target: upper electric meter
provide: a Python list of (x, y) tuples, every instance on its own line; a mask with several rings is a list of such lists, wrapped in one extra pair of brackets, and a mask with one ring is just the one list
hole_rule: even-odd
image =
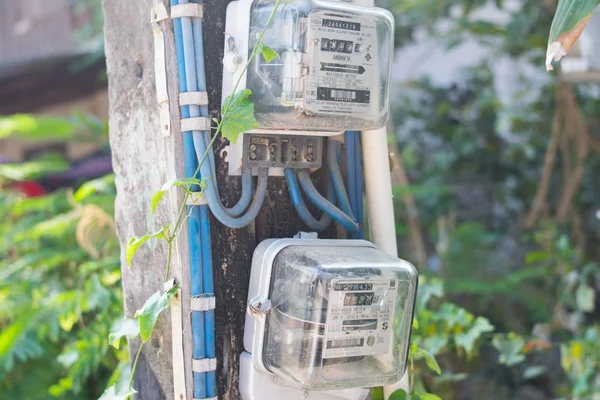
[[(264, 376), (273, 377), (306, 390), (334, 390), (378, 386), (398, 382), (405, 371), (408, 352), (418, 278), (416, 270), (410, 263), (385, 254), (369, 242), (358, 240), (282, 239), (262, 242), (254, 253), (251, 275), (248, 312), (245, 329), (244, 344), (246, 351), (251, 353), (254, 369)], [(244, 398), (261, 398), (255, 392), (261, 388), (251, 386), (248, 379), (243, 380), (242, 391), (255, 393)], [(269, 379), (256, 379), (260, 385)], [(242, 362), (242, 375), (246, 372)]]
[[(350, 129), (359, 130), (377, 129), (385, 126), (389, 113), (388, 103), (393, 47), (393, 16), (382, 8), (361, 6), (334, 0), (282, 0), (269, 24), (277, 0), (240, 0), (231, 4), (228, 13), (223, 97), (231, 94), (237, 78), (243, 73), (240, 90), (244, 86), (252, 91), (256, 118), (263, 130), (341, 131)], [(246, 72), (243, 67), (257, 42), (263, 28), (268, 25), (262, 42), (276, 52), (277, 57), (269, 63), (261, 53), (255, 56)]]

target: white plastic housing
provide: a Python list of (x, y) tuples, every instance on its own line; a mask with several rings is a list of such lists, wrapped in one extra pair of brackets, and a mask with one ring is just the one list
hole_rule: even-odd
[(397, 382), (405, 372), (418, 279), (416, 271), (408, 262), (389, 256), (375, 248), (373, 244), (359, 240), (327, 240), (284, 239), (266, 241), (257, 247), (253, 259), (249, 296), (250, 306), (271, 304), (271, 308), (263, 314), (253, 312), (251, 306), (247, 315), (244, 338), (245, 350), (251, 353), (254, 366), (258, 372), (276, 377), (308, 390), (329, 390), (379, 386)]
[[(393, 47), (393, 15), (382, 8), (360, 6), (336, 0), (283, 0), (263, 39), (264, 44), (276, 51), (278, 57), (269, 63), (259, 53), (245, 72), (243, 68), (274, 8), (277, 0), (241, 0), (231, 4), (228, 9), (225, 51), (226, 68), (224, 73), (223, 100), (232, 93), (237, 77), (242, 77), (238, 90), (248, 88), (252, 90), (256, 116), (262, 130), (339, 132), (346, 130), (364, 130), (382, 128), (388, 119), (390, 82)], [(232, 53), (239, 55), (239, 67), (231, 66)]]

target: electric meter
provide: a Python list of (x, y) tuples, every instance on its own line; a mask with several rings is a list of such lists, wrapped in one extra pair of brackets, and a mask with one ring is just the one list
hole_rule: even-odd
[[(415, 268), (407, 262), (383, 253), (372, 244), (361, 240), (282, 239), (265, 241), (258, 246), (254, 254), (251, 275), (248, 311), (245, 328), (244, 345), (247, 352), (251, 353), (252, 366), (242, 364), (242, 375), (250, 373), (278, 379), (282, 384), (310, 391), (325, 391), (378, 386), (398, 382), (405, 371), (408, 352), (418, 278)], [(242, 392), (246, 392), (245, 399), (267, 399), (264, 393), (259, 396), (260, 385), (242, 377)], [(250, 368), (255, 371), (243, 371)]]
[[(255, 115), (261, 130), (310, 131), (338, 132), (346, 130), (367, 130), (384, 127), (390, 113), (388, 102), (393, 46), (393, 16), (382, 8), (360, 6), (336, 0), (283, 0), (269, 24), (277, 0), (240, 0), (229, 5), (227, 17), (223, 97), (230, 95), (239, 76), (243, 74), (240, 89), (245, 87), (253, 91), (252, 99), (255, 105)], [(278, 54), (270, 63), (260, 53), (253, 59), (246, 72), (243, 68), (263, 29), (268, 26), (262, 41)]]

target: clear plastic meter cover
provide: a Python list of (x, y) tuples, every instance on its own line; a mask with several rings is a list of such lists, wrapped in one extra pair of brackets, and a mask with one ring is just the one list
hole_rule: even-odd
[[(376, 129), (384, 126), (389, 116), (389, 86), (393, 48), (393, 16), (387, 11), (379, 8), (354, 5), (343, 1), (303, 0), (283, 0), (263, 39), (263, 43), (275, 50), (279, 56), (269, 64), (260, 53), (252, 62), (247, 73), (247, 87), (252, 90), (256, 117), (262, 128), (334, 131)], [(251, 10), (249, 50), (250, 54), (275, 5), (276, 0), (254, 0)]]
[(266, 368), (274, 374), (291, 379), (307, 389), (334, 389), (377, 386), (399, 381), (405, 372), (418, 278), (414, 266), (371, 247), (330, 247), (290, 246), (281, 251), (276, 257), (273, 267), (270, 298), (273, 307), (267, 315), (262, 359)]

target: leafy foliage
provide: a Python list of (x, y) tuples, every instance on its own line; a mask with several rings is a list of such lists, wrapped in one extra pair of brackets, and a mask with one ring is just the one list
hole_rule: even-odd
[(549, 36), (548, 43), (546, 66), (548, 70), (552, 70), (551, 61), (557, 61), (570, 50), (571, 46), (575, 43), (585, 28), (595, 8), (600, 4), (600, 0), (559, 0), (557, 9), (552, 24)]
[[(80, 247), (75, 236), (77, 226), (85, 217), (84, 210), (76, 211), (68, 205), (66, 192), (61, 191), (38, 199), (24, 199), (13, 193), (3, 191), (0, 206), (3, 221), (0, 225), (1, 246), (0, 275), (0, 291), (1, 295), (0, 322), (2, 329), (0, 336), (0, 392), (11, 398), (47, 398), (51, 396), (59, 398), (92, 397), (104, 388), (108, 374), (124, 354), (110, 349), (106, 342), (110, 325), (121, 313), (120, 275), (117, 240), (114, 232), (110, 234), (101, 254), (95, 259)], [(33, 384), (24, 384), (24, 376), (43, 374), (47, 376)], [(82, 201), (92, 205), (95, 198), (92, 194)], [(107, 187), (107, 193), (114, 195), (114, 187)], [(49, 204), (48, 208), (38, 207), (42, 204)]]
[(222, 113), (223, 117), (221, 124), (222, 133), (224, 137), (234, 143), (236, 142), (239, 135), (250, 130), (257, 128), (259, 125), (254, 116), (254, 103), (249, 98), (253, 92), (248, 89), (237, 91), (234, 95), (226, 97), (224, 108)]
[[(120, 284), (119, 249), (111, 215), (115, 192), (113, 175), (82, 185), (73, 196), (70, 190), (60, 190), (38, 198), (24, 198), (20, 194), (4, 189), (0, 193), (0, 392), (3, 398), (44, 399), (52, 398), (65, 399), (97, 398), (110, 381), (118, 362), (126, 357), (126, 352), (111, 348), (106, 341), (111, 324), (122, 314)], [(19, 115), (2, 119), (3, 134), (55, 140), (65, 140), (82, 125), (72, 120)], [(52, 171), (63, 170), (68, 164), (61, 158), (50, 156), (31, 163), (3, 166), (4, 183), (16, 180), (36, 178)]]
[(164, 283), (163, 293), (157, 292), (149, 298), (146, 301), (141, 309), (137, 311), (134, 317), (138, 319), (139, 323), (139, 333), (141, 338), (144, 343), (150, 339), (159, 316), (169, 306), (169, 302), (174, 296), (177, 290), (178, 286), (173, 280)]

